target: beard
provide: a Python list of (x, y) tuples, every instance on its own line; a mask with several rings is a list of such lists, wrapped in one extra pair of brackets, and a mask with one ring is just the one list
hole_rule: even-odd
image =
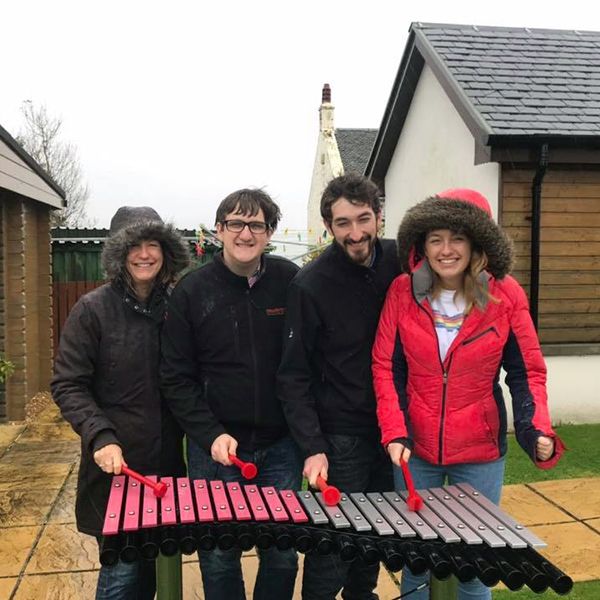
[(347, 257), (353, 262), (357, 264), (364, 265), (372, 256), (376, 242), (377, 237), (369, 235), (364, 235), (359, 242), (353, 242), (348, 239), (345, 240), (340, 244)]

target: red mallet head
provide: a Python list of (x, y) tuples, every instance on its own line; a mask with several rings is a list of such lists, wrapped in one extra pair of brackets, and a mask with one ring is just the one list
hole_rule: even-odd
[(156, 483), (153, 489), (153, 493), (157, 498), (161, 498), (165, 496), (168, 488), (167, 484), (161, 481), (161, 482)]
[(341, 498), (341, 494), (339, 490), (334, 486), (328, 485), (324, 479), (320, 475), (317, 478), (317, 486), (323, 494), (323, 498), (327, 506), (334, 506), (339, 503)]
[(422, 509), (424, 505), (424, 502), (422, 498), (419, 494), (415, 492), (414, 494), (409, 494), (406, 501), (409, 510), (414, 512)]
[(408, 494), (406, 502), (409, 509), (414, 512), (422, 509), (424, 505), (423, 500), (416, 490), (408, 464), (405, 460), (401, 459), (400, 464), (403, 474), (408, 491)]
[(252, 479), (256, 476), (258, 472), (257, 468), (255, 464), (250, 462), (245, 462), (235, 456), (236, 455), (229, 454), (229, 458), (231, 462), (239, 468), (240, 468), (242, 476), (246, 479)]
[(246, 479), (253, 479), (257, 474), (257, 468), (255, 464), (253, 463), (249, 463), (249, 462), (244, 464), (244, 465), (241, 469), (242, 476)]
[(127, 465), (122, 465), (121, 469), (123, 474), (127, 475), (149, 487), (153, 490), (154, 495), (159, 498), (161, 498), (165, 496), (168, 487), (166, 483), (162, 482), (158, 482), (158, 483), (131, 469)]
[(336, 487), (332, 486), (327, 486), (323, 491), (323, 496), (326, 506), (333, 506), (337, 505), (340, 501), (341, 497), (341, 493)]

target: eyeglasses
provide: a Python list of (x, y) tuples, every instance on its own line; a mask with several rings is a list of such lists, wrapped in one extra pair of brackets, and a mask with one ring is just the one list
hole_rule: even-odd
[(269, 228), (268, 224), (264, 222), (256, 221), (247, 222), (240, 220), (226, 220), (222, 222), (222, 223), (229, 232), (236, 233), (241, 233), (247, 225), (250, 232), (254, 234), (263, 234), (267, 232)]

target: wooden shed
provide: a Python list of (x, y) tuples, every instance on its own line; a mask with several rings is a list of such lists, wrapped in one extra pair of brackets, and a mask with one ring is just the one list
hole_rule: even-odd
[(52, 296), (50, 230), (50, 211), (64, 207), (65, 193), (0, 125), (0, 355), (14, 363), (15, 372), (7, 381), (0, 395), (0, 421), (24, 419), (26, 402), (39, 391), (48, 389), (52, 366)]

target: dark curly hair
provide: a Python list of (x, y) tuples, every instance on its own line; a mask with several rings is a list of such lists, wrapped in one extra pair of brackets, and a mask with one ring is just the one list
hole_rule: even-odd
[(368, 205), (377, 216), (381, 210), (380, 191), (376, 184), (366, 177), (355, 173), (349, 173), (335, 178), (329, 182), (322, 195), (320, 208), (321, 216), (328, 225), (331, 225), (332, 219), (332, 205), (338, 200), (343, 197), (351, 203), (357, 205)]

